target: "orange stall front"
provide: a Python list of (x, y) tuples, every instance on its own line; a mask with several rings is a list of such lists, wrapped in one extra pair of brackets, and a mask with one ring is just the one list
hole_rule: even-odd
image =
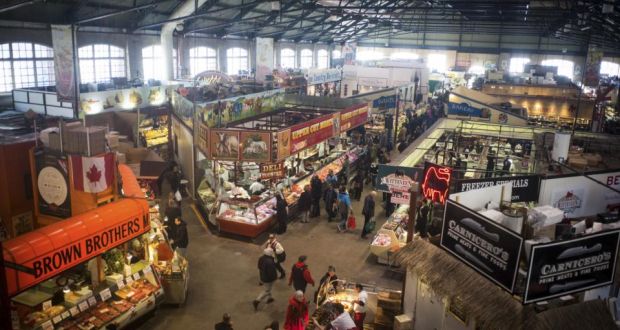
[(122, 180), (125, 197), (84, 213), (41, 228), (10, 240), (3, 243), (3, 258), (5, 263), (8, 292), (12, 299), (13, 329), (55, 328), (59, 329), (80, 328), (100, 328), (112, 324), (122, 328), (141, 313), (129, 313), (131, 309), (140, 311), (154, 308), (156, 299), (163, 291), (150, 266), (147, 237), (153, 234), (149, 217), (149, 207), (131, 170), (126, 165), (120, 165), (119, 170)]

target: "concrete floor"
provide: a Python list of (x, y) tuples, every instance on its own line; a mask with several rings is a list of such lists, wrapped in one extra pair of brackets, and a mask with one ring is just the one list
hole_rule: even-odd
[[(257, 261), (263, 251), (260, 245), (267, 237), (262, 237), (254, 242), (242, 241), (218, 236), (207, 229), (191, 207), (191, 199), (183, 202), (183, 216), (188, 225), (189, 237), (188, 255), (190, 271), (189, 291), (185, 305), (180, 307), (160, 306), (153, 317), (140, 325), (139, 329), (212, 329), (214, 324), (220, 321), (222, 314), (226, 312), (232, 315), (235, 329), (262, 329), (274, 320), (279, 321), (282, 327), (285, 316), (287, 301), (294, 291), (287, 284), (287, 280), (278, 280), (273, 288), (274, 303), (267, 305), (261, 304), (257, 313), (253, 311), (252, 302), (262, 289), (258, 284)], [(353, 206), (357, 219), (358, 228), (352, 233), (337, 233), (335, 222), (327, 223), (324, 210), (320, 218), (314, 218), (308, 225), (295, 221), (289, 224), (287, 232), (279, 238), (287, 253), (287, 259), (283, 266), (287, 272), (287, 278), (291, 267), (299, 255), (308, 255), (307, 263), (317, 284), (329, 265), (334, 265), (340, 278), (350, 281), (372, 284), (384, 288), (400, 290), (402, 286), (401, 279), (383, 265), (376, 264), (376, 258), (369, 253), (370, 238), (363, 241), (360, 236), (363, 219), (361, 212), (362, 202), (353, 201)], [(385, 213), (379, 202), (381, 195), (377, 196), (377, 229), (385, 220)], [(306, 293), (307, 298), (311, 299), (315, 288), (309, 287)]]

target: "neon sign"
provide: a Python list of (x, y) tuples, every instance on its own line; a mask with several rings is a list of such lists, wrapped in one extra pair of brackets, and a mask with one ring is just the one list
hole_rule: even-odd
[(422, 185), (422, 192), (425, 198), (432, 200), (433, 202), (437, 202), (444, 204), (448, 195), (452, 169), (448, 167), (441, 166), (427, 162), (425, 165), (424, 178)]

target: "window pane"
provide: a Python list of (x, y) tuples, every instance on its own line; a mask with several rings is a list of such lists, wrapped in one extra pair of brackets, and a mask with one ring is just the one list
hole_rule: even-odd
[(243, 71), (248, 70), (248, 59), (247, 50), (241, 48), (235, 47), (236, 48), (231, 48), (227, 50), (227, 73), (231, 75), (239, 74), (239, 71)]
[(6, 59), (10, 58), (10, 51), (9, 44), (4, 44), (0, 45), (0, 58), (2, 58)]
[(13, 54), (13, 58), (33, 58), (32, 44), (30, 43), (13, 43), (12, 46)]
[(111, 76), (110, 71), (110, 61), (107, 59), (102, 59), (98, 60), (95, 60), (95, 74), (96, 82), (105, 82), (110, 81)]
[(332, 53), (332, 58), (337, 59), (341, 58), (341, 51), (339, 50), (333, 50)]
[(125, 66), (125, 61), (122, 59), (115, 59), (111, 60), (111, 68), (112, 72), (111, 73), (111, 77), (126, 77)]
[(356, 54), (356, 60), (365, 61), (379, 60), (383, 58), (384, 57), (382, 53), (374, 51), (360, 51), (360, 52)]
[(83, 83), (91, 83), (95, 82), (94, 69), (94, 64), (93, 60), (84, 60), (82, 59), (79, 61), (80, 65), (80, 82)]
[(40, 87), (51, 86), (55, 84), (54, 61), (50, 60), (44, 61), (38, 60), (40, 61), (36, 61), (37, 85)]
[(13, 61), (15, 76), (15, 88), (31, 87), (35, 87), (34, 66), (33, 61)]
[(509, 71), (511, 73), (523, 73), (524, 71), (524, 66), (531, 61), (530, 60), (529, 58), (520, 58), (514, 57), (516, 58), (511, 58), (510, 62)]
[(142, 57), (145, 58), (149, 57), (147, 58), (153, 57), (153, 46), (147, 46), (149, 47), (144, 47), (142, 50)]
[(49, 47), (42, 45), (36, 44), (34, 45), (35, 57), (38, 58), (53, 58), (53, 49)]
[(190, 58), (190, 67), (191, 75), (194, 76), (206, 70), (207, 70), (207, 63), (206, 59), (198, 58)]
[(572, 61), (557, 59), (551, 59), (549, 60), (545, 60), (540, 63), (544, 66), (553, 66), (557, 67), (557, 73), (558, 75), (567, 77), (572, 80), (573, 78), (574, 68), (574, 64)]
[(620, 65), (617, 63), (606, 61), (602, 61), (600, 69), (600, 74), (604, 75), (613, 76), (618, 76), (620, 72)]
[(7, 92), (12, 90), (13, 89), (12, 84), (12, 79), (11, 62), (9, 61), (0, 61), (0, 92)]
[(286, 48), (281, 50), (281, 67), (284, 68), (294, 68), (295, 66), (295, 51), (291, 49)]
[(78, 49), (79, 58), (92, 58), (93, 56), (93, 49), (92, 45), (88, 45), (90, 46), (85, 46)]
[(117, 58), (124, 57), (124, 50), (121, 48), (113, 46), (110, 46), (110, 57)]
[(445, 72), (447, 68), (446, 59), (446, 55), (442, 54), (430, 54), (428, 57), (428, 68), (432, 71), (441, 72)]
[(313, 54), (311, 50), (307, 49), (303, 49), (300, 54), (300, 67), (303, 68), (311, 68), (313, 65)]
[(329, 64), (329, 61), (328, 54), (327, 50), (319, 50), (317, 53), (317, 67), (320, 68), (328, 68)]
[(109, 57), (109, 45), (99, 44), (95, 45), (94, 46), (94, 54), (93, 54), (95, 58), (105, 58)]
[(414, 60), (419, 58), (419, 57), (416, 53), (408, 52), (397, 52), (390, 55), (390, 57), (391, 60)]

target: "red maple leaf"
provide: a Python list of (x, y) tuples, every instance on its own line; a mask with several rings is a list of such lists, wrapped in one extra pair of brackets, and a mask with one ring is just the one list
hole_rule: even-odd
[(96, 166), (93, 164), (90, 168), (88, 172), (86, 173), (86, 177), (89, 179), (90, 183), (96, 183), (100, 180), (102, 172), (98, 170)]

